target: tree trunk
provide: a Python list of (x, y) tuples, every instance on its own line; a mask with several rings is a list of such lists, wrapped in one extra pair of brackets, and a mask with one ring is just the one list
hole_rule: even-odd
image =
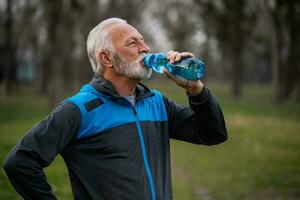
[(70, 7), (64, 10), (63, 13), (63, 25), (62, 34), (63, 35), (59, 36), (63, 38), (62, 44), (61, 44), (64, 49), (62, 57), (63, 57), (63, 65), (62, 69), (63, 73), (63, 86), (65, 91), (69, 91), (72, 87), (72, 80), (73, 76), (72, 75), (73, 65), (72, 52), (74, 45), (74, 40), (73, 40), (75, 32), (73, 31), (74, 29), (75, 18), (74, 20), (75, 15), (74, 10), (73, 12), (71, 5)]
[(284, 67), (285, 62), (284, 61), (282, 54), (283, 42), (283, 30), (285, 29), (284, 25), (282, 21), (282, 18), (284, 14), (282, 11), (282, 7), (283, 5), (278, 3), (277, 7), (273, 10), (269, 10), (270, 14), (271, 21), (273, 28), (272, 27), (271, 43), (272, 48), (271, 52), (272, 58), (272, 74), (273, 100), (275, 103), (279, 103), (284, 101), (286, 98), (285, 92), (286, 78), (287, 73), (285, 68)]
[[(295, 42), (295, 44), (293, 44), (295, 49), (293, 51), (293, 57), (294, 59), (292, 60), (293, 64), (295, 67), (295, 85), (294, 89), (297, 101), (300, 102), (300, 69), (300, 56), (299, 58), (300, 52), (300, 38), (299, 34), (297, 34), (297, 38)], [(300, 23), (298, 20), (298, 26), (300, 29)], [(299, 32), (299, 29), (298, 30)]]
[(230, 54), (232, 55), (231, 57), (233, 65), (232, 67), (231, 65), (232, 71), (232, 76), (233, 74), (232, 81), (232, 94), (235, 98), (239, 98), (241, 96), (242, 84), (243, 73), (242, 72), (243, 65), (242, 64), (242, 52), (240, 52), (241, 50), (240, 51), (236, 51), (236, 53), (234, 54)]
[(64, 92), (63, 81), (63, 69), (62, 62), (63, 64), (62, 53), (63, 47), (61, 37), (62, 39), (62, 28), (63, 28), (60, 23), (62, 19), (61, 20), (62, 12), (62, 7), (63, 5), (62, 0), (58, 0), (54, 2), (55, 1), (48, 0), (48, 5), (50, 21), (48, 22), (50, 23), (49, 28), (50, 26), (49, 35), (49, 45), (50, 43), (49, 52), (49, 56), (51, 56), (51, 65), (52, 71), (50, 79), (50, 99), (49, 97), (50, 102), (49, 102), (51, 107), (52, 107), (56, 106), (58, 102), (62, 100)]
[(274, 28), (272, 32), (271, 38), (272, 40), (272, 48), (271, 52), (272, 58), (272, 81), (273, 95), (273, 99), (275, 102), (279, 102), (281, 97), (280, 96), (280, 85), (279, 66), (280, 60), (279, 43), (279, 39), (278, 33), (276, 28)]
[(49, 92), (49, 87), (50, 77), (52, 76), (51, 63), (50, 50), (49, 52), (50, 45), (48, 40), (47, 42), (49, 45), (46, 45), (49, 47), (44, 49), (42, 55), (42, 59), (41, 64), (39, 70), (40, 79), (39, 92), (42, 95), (47, 95)]
[(12, 0), (7, 0), (6, 14), (6, 18), (4, 24), (5, 39), (4, 48), (4, 69), (5, 87), (5, 91), (8, 95), (16, 91), (17, 87), (16, 72), (17, 74), (17, 65), (15, 55), (15, 49), (12, 38), (13, 36), (13, 26), (12, 5)]
[(41, 64), (39, 70), (40, 79), (39, 92), (42, 95), (48, 95), (50, 91), (49, 92), (50, 88), (49, 87), (53, 71), (52, 66), (53, 68), (53, 64), (52, 59), (53, 61), (52, 49), (54, 44), (52, 42), (53, 34), (55, 34), (55, 23), (51, 21), (53, 20), (52, 15), (51, 1), (47, 0), (43, 0), (43, 6), (45, 10), (46, 15), (45, 19), (46, 23), (47, 38), (45, 46), (41, 54), (42, 59)]
[(286, 21), (288, 26), (289, 34), (289, 52), (287, 64), (287, 82), (285, 86), (285, 92), (286, 96), (291, 96), (294, 91), (298, 100), (300, 100), (300, 93), (298, 85), (299, 85), (300, 69), (300, 57), (299, 59), (300, 51), (300, 14), (296, 11), (295, 6), (296, 6), (296, 2), (295, 0), (293, 1), (288, 1), (288, 8), (287, 12)]
[[(296, 96), (296, 100), (300, 102), (300, 66), (300, 56), (299, 58), (300, 52), (300, 37), (299, 35), (300, 33), (299, 33), (294, 36), (296, 36), (295, 40), (293, 40), (292, 44), (293, 46), (291, 50), (291, 56), (290, 65), (294, 66), (294, 72), (293, 70), (294, 80), (294, 91)], [(299, 27), (300, 29), (300, 25), (298, 25)]]

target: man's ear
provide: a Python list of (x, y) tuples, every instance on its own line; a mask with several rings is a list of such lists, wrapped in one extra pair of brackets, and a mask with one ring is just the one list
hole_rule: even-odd
[(113, 67), (113, 65), (112, 54), (110, 52), (106, 51), (100, 51), (98, 55), (98, 59), (102, 66), (109, 67)]

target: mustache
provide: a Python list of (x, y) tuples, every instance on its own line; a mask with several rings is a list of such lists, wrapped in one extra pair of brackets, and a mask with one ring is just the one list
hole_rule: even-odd
[[(134, 63), (139, 63), (144, 60), (144, 57), (148, 54), (144, 53), (141, 53), (143, 54), (139, 55), (139, 57), (133, 61), (131, 62)], [(123, 58), (122, 56), (117, 53), (114, 55), (115, 58), (122, 61), (122, 62), (126, 62)]]
[(140, 62), (144, 60), (144, 58), (147, 54), (146, 53), (142, 53), (137, 59), (138, 62)]

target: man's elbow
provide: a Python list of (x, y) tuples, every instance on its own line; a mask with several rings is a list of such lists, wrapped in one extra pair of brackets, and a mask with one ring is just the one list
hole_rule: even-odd
[(221, 143), (225, 142), (226, 140), (227, 142), (228, 137), (226, 129), (225, 131), (219, 132), (219, 139), (218, 144)]
[(12, 155), (8, 155), (5, 161), (4, 162), (3, 168), (7, 175), (14, 174), (14, 173), (17, 169), (18, 163), (17, 159), (13, 156)]
[(209, 146), (214, 145), (215, 145), (225, 142), (227, 139), (228, 138), (226, 129), (222, 130), (220, 130), (210, 131), (208, 135), (207, 134), (206, 138), (202, 138), (202, 142), (199, 144), (204, 144)]
[(226, 129), (217, 131), (216, 132), (215, 134), (218, 136), (214, 139), (216, 140), (210, 145), (215, 145), (225, 142), (228, 138)]

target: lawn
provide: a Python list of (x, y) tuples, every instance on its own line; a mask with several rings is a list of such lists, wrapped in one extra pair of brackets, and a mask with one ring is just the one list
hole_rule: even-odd
[[(267, 86), (261, 86), (249, 85), (244, 88), (244, 94), (241, 99), (236, 100), (230, 96), (229, 89), (226, 84), (207, 84), (219, 101), (223, 109), (229, 135), (227, 142), (217, 146), (199, 146), (178, 141), (171, 141), (173, 180), (173, 192), (175, 200), (243, 200), (272, 199), (279, 200), (284, 199), (293, 200), (300, 199), (300, 105), (292, 100), (282, 104), (276, 105), (271, 102), (271, 89)], [(37, 96), (30, 90), (24, 90), (20, 95), (4, 98), (3, 92), (0, 93), (0, 160), (1, 164), (9, 151), (28, 129), (45, 117), (50, 110), (46, 105), (46, 97)], [(72, 198), (68, 176), (62, 158), (58, 156), (51, 166), (45, 171), (56, 195), (59, 199), (67, 200)], [(161, 84), (150, 82), (151, 87), (163, 91), (166, 95), (180, 103), (187, 104), (184, 90), (179, 89), (171, 84), (167, 83)], [(10, 185), (5, 174), (1, 168), (0, 173), (0, 200), (10, 200), (21, 199)]]

